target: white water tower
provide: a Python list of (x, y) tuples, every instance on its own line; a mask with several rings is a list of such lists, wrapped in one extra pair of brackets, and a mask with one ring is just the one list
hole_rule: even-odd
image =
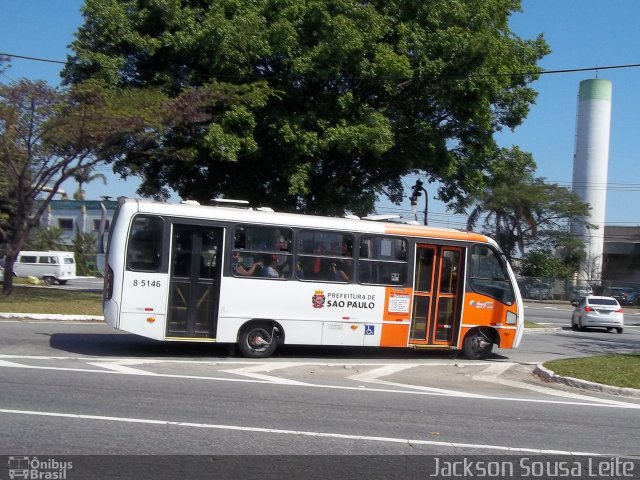
[(581, 237), (586, 245), (587, 257), (579, 273), (579, 283), (591, 280), (597, 281), (601, 279), (607, 186), (611, 109), (612, 85), (609, 80), (593, 79), (580, 82), (572, 190), (586, 203), (591, 207), (590, 214), (582, 220), (599, 227), (595, 229), (588, 229), (577, 223), (572, 224), (572, 233)]

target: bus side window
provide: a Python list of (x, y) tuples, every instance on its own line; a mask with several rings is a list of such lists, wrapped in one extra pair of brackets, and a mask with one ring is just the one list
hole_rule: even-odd
[(161, 218), (140, 215), (134, 218), (131, 227), (128, 244), (127, 257), (127, 268), (131, 270), (148, 271), (155, 271), (159, 269), (161, 265), (161, 261), (163, 230), (163, 222)]
[(353, 235), (349, 233), (333, 232), (318, 230), (302, 230), (297, 237), (297, 278), (301, 280), (314, 281), (336, 282), (343, 283), (350, 282), (353, 277)]
[(291, 277), (292, 271), (292, 256), (291, 252), (292, 240), (292, 231), (288, 228), (265, 226), (239, 225), (234, 228), (234, 247), (230, 261), (232, 275), (242, 277), (256, 277), (274, 279), (287, 279)]
[(386, 285), (404, 285), (407, 279), (407, 267), (406, 242), (403, 238), (392, 237), (377, 236), (373, 237), (362, 237), (360, 245), (360, 258), (358, 262), (358, 281), (363, 284)]

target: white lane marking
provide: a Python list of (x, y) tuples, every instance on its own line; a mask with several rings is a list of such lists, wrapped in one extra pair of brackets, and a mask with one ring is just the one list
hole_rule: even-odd
[(130, 367), (129, 365), (149, 364), (150, 362), (142, 360), (140, 361), (126, 361), (104, 362), (86, 362), (91, 365), (112, 370), (123, 374), (136, 375), (157, 376), (156, 373)]
[(184, 427), (273, 434), (315, 437), (405, 444), (410, 445), (424, 445), (455, 448), (469, 448), (553, 455), (564, 455), (613, 456), (613, 454), (605, 454), (533, 448), (529, 447), (515, 447), (496, 445), (434, 441), (430, 440), (372, 436), (335, 433), (294, 430), (215, 424), (198, 423), (151, 419), (78, 414), (7, 409), (0, 409), (0, 413), (8, 414), (66, 418), (101, 421)]
[(370, 371), (346, 377), (351, 380), (397, 387), (401, 387), (423, 391), (436, 393), (453, 396), (469, 398), (485, 398), (485, 396), (466, 392), (423, 386), (394, 382), (378, 379), (382, 376), (387, 376), (420, 365), (412, 364), (406, 364), (404, 365), (387, 365)]
[[(469, 393), (447, 394), (429, 391), (383, 388), (353, 387), (337, 385), (330, 385), (306, 383), (301, 385), (285, 383), (281, 386), (302, 386), (311, 388), (360, 391), (412, 395), (441, 396), (464, 398), (474, 394)], [(504, 397), (486, 395), (473, 397), (482, 400), (489, 400), (530, 403), (565, 405), (607, 408), (640, 409), (640, 404), (629, 403), (607, 404), (588, 402), (579, 402), (511, 397)], [(273, 382), (256, 379), (201, 376), (196, 375), (158, 374), (152, 375), (157, 378), (171, 378), (192, 380), (246, 383), (273, 384)], [(90, 373), (113, 374), (124, 374), (114, 370), (101, 370), (61, 367), (50, 367), (26, 365), (13, 362), (6, 362), (6, 366), (0, 363), (0, 366), (38, 370), (83, 372)], [(136, 374), (130, 371), (126, 374)], [(139, 375), (146, 375), (145, 371)], [(406, 388), (406, 384), (399, 384)]]
[(500, 378), (500, 375), (504, 373), (511, 365), (504, 363), (492, 365), (479, 374), (472, 377), (475, 380), (500, 384), (511, 387), (529, 390), (548, 395), (566, 398), (570, 398), (598, 403), (626, 406), (629, 403), (611, 400), (585, 395), (557, 390), (546, 387)]
[(269, 372), (273, 370), (287, 368), (296, 367), (300, 365), (292, 361), (287, 363), (269, 364), (261, 364), (235, 369), (220, 370), (221, 372), (234, 374), (266, 381), (271, 383), (293, 385), (309, 385), (309, 383), (262, 374), (257, 372)]
[[(161, 363), (178, 364), (221, 365), (269, 365), (275, 368), (282, 363), (290, 365), (295, 362), (284, 362), (277, 359), (271, 359), (266, 363), (256, 363), (256, 361), (246, 360), (227, 360), (221, 361), (199, 360), (179, 360), (168, 358), (161, 358), (141, 359), (138, 357), (123, 357), (119, 358), (109, 357), (79, 356), (75, 357), (71, 356), (50, 356), (32, 355), (0, 354), (0, 358), (15, 359), (50, 360), (75, 360), (79, 361), (130, 362)], [(482, 366), (486, 365), (486, 361), (475, 362), (465, 361), (462, 363), (458, 360), (438, 362), (425, 361), (414, 364), (426, 366), (447, 366), (456, 365), (460, 367), (471, 366)], [(346, 362), (310, 361), (312, 362), (296, 361), (295, 366), (344, 366)], [(371, 362), (353, 363), (346, 364), (352, 366), (384, 366), (391, 364), (388, 362)], [(405, 364), (402, 361), (397, 364)]]

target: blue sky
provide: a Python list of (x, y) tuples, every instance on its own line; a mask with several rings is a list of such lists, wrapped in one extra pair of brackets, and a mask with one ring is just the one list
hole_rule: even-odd
[[(533, 38), (541, 32), (553, 51), (539, 63), (546, 70), (551, 70), (640, 64), (640, 0), (523, 0), (523, 12), (514, 14), (511, 21), (511, 29), (522, 38)], [(577, 93), (580, 80), (596, 78), (596, 72), (586, 72), (543, 75), (533, 86), (539, 93), (537, 101), (524, 123), (514, 131), (499, 135), (500, 142), (506, 146), (514, 144), (533, 154), (538, 166), (538, 175), (552, 182), (570, 186), (572, 176), (577, 106)], [(640, 225), (640, 155), (636, 144), (640, 133), (640, 67), (598, 71), (597, 77), (613, 81), (613, 90), (606, 223), (618, 225)], [(81, 0), (0, 0), (0, 52), (48, 59), (65, 60), (68, 46), (82, 20), (80, 13)], [(16, 59), (0, 81), (5, 82), (22, 78), (43, 79), (53, 84), (58, 84), (60, 65)], [(101, 195), (122, 195), (135, 196), (136, 181), (123, 181), (109, 174), (109, 166), (97, 170), (109, 176), (108, 186), (96, 181), (86, 186), (88, 198), (97, 198)], [(430, 198), (429, 224), (462, 228), (465, 218), (447, 214), (443, 205)], [(400, 208), (381, 201), (378, 209), (380, 213), (398, 213), (410, 219), (411, 211), (408, 199)], [(407, 193), (417, 177), (407, 177)], [(423, 212), (425, 197), (421, 197), (418, 209)], [(426, 185), (432, 198), (436, 187)], [(71, 193), (74, 188), (72, 184), (66, 187)]]

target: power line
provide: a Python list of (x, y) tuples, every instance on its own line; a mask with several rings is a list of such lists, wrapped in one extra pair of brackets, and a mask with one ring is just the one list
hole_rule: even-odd
[(26, 60), (42, 62), (59, 64), (63, 64), (63, 65), (67, 63), (66, 61), (62, 61), (50, 59), (35, 57), (26, 56), (14, 54), (0, 52), (0, 56), (22, 59), (22, 60)]
[[(494, 73), (480, 73), (463, 76), (450, 76), (444, 75), (443, 78), (462, 78), (485, 77), (525, 76), (573, 73), (593, 71), (636, 68), (640, 67), (640, 63), (634, 64), (625, 64), (601, 66), (561, 69), (518, 72)], [(25, 60), (65, 65), (70, 62), (52, 59), (0, 52), (1, 56)], [(104, 68), (112, 68), (117, 69), (117, 67), (113, 67), (101, 66)], [(246, 75), (239, 75), (238, 77), (246, 78)], [(215, 76), (218, 74), (212, 73), (211, 76)], [(227, 73), (225, 76), (229, 76)]]

